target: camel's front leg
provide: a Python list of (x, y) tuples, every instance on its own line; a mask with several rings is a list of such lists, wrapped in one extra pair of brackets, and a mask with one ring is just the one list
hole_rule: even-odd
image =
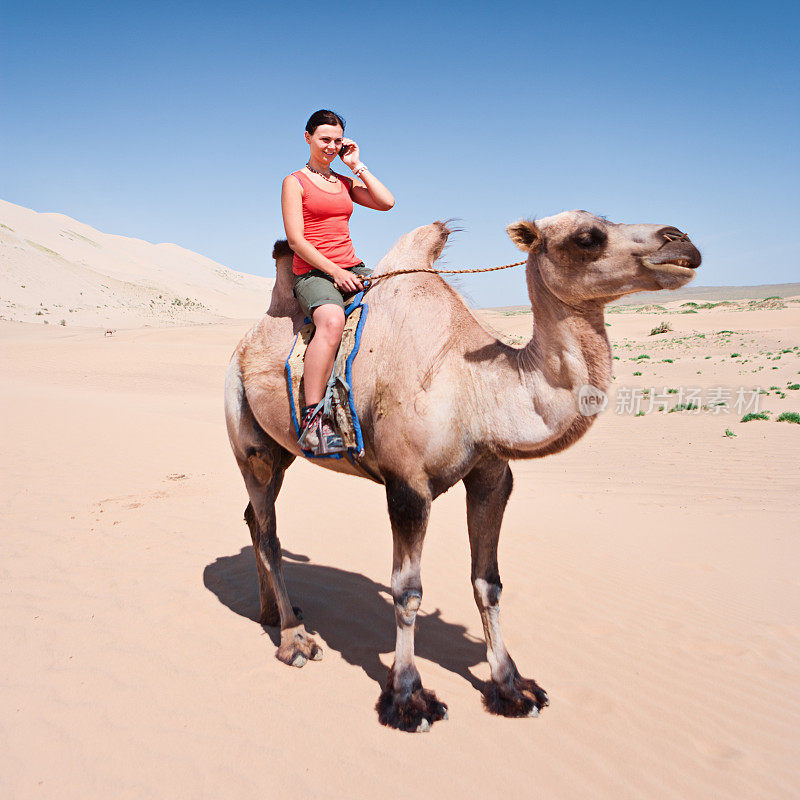
[(393, 536), (393, 569), (391, 583), (396, 623), (396, 647), (394, 663), (390, 669), (385, 689), (380, 696), (376, 708), (381, 723), (405, 731), (428, 731), (433, 722), (447, 718), (447, 706), (438, 701), (434, 692), (424, 689), (414, 661), (414, 635), (415, 621), (422, 597), (420, 566), (421, 555), (431, 502), (429, 494), (417, 491), (400, 480), (386, 480), (388, 506)]
[(514, 717), (538, 715), (538, 710), (548, 704), (547, 694), (535, 681), (521, 677), (505, 646), (499, 622), (499, 603), (502, 586), (497, 563), (497, 548), (503, 515), (513, 484), (512, 473), (506, 462), (496, 461), (481, 464), (464, 478), (467, 495), (467, 518), (472, 560), (471, 575), (475, 600), (481, 615), (487, 646), (487, 657), (491, 671), (491, 678), (484, 690), (484, 706), (492, 713)]

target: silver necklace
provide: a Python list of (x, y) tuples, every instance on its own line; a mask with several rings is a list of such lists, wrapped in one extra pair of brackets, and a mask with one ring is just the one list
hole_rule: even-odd
[(310, 162), (305, 165), (311, 172), (319, 175), (328, 182), (334, 183), (338, 180), (334, 174), (330, 170), (327, 175), (317, 170), (310, 166)]

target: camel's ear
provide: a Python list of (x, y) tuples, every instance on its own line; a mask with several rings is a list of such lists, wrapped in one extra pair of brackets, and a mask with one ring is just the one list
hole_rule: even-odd
[(542, 242), (542, 235), (535, 222), (530, 220), (521, 220), (510, 225), (505, 230), (515, 245), (523, 251), (530, 252), (538, 250)]

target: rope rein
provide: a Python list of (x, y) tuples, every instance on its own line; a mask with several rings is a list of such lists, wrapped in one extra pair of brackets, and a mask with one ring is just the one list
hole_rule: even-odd
[(422, 272), (440, 274), (460, 274), (490, 272), (507, 269), (513, 267), (522, 265), (527, 263), (527, 259), (513, 263), (499, 266), (479, 268), (455, 270), (416, 268), (397, 270), (372, 277), (365, 278), (366, 288), (369, 288), (379, 281), (391, 276)]
[[(502, 270), (526, 264), (527, 260), (520, 261), (500, 266), (469, 269), (454, 270), (415, 268), (396, 270), (373, 277), (371, 276), (364, 280), (365, 290), (371, 287), (376, 283), (388, 277), (405, 274), (422, 272), (440, 274), (467, 274), (489, 272)], [(672, 241), (688, 241), (688, 234), (678, 231), (669, 231), (664, 234), (665, 241), (662, 246)]]

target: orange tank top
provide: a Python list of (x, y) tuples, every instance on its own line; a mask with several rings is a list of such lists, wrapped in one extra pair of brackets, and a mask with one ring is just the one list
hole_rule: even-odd
[[(322, 254), (342, 268), (351, 268), (361, 262), (355, 253), (350, 236), (349, 221), (354, 205), (349, 192), (351, 184), (348, 179), (335, 173), (340, 181), (338, 192), (328, 192), (319, 188), (301, 171), (292, 172), (303, 188), (302, 204), (304, 228), (304, 238)], [(314, 268), (296, 254), (293, 258), (293, 272), (297, 275), (306, 274)]]

